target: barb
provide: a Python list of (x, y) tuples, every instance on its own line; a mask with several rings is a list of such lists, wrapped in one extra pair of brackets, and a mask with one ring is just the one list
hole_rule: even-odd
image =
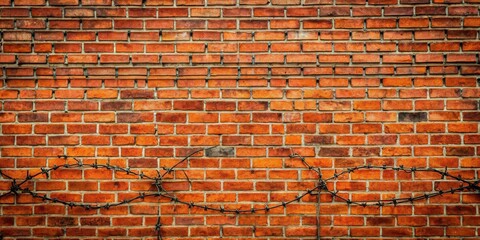
[[(157, 169), (156, 176), (151, 176), (142, 172), (134, 171), (130, 169), (112, 165), (108, 162), (105, 164), (100, 164), (96, 161), (92, 164), (85, 164), (81, 160), (74, 158), (75, 163), (59, 165), (54, 165), (50, 168), (42, 168), (34, 174), (27, 173), (25, 178), (21, 181), (7, 174), (0, 169), (0, 176), (5, 179), (9, 180), (11, 185), (9, 190), (0, 194), (0, 198), (10, 195), (16, 196), (21, 193), (28, 194), (33, 197), (45, 201), (62, 204), (69, 207), (80, 207), (88, 210), (93, 209), (107, 209), (123, 205), (127, 205), (139, 200), (143, 200), (150, 197), (168, 199), (175, 204), (181, 204), (186, 205), (190, 208), (196, 208), (224, 213), (237, 214), (249, 214), (259, 212), (268, 212), (273, 209), (280, 208), (286, 208), (288, 205), (299, 201), (307, 195), (317, 195), (317, 226), (319, 232), (320, 216), (319, 208), (320, 206), (320, 193), (323, 192), (330, 194), (335, 200), (339, 200), (349, 205), (368, 206), (375, 206), (380, 207), (388, 205), (396, 205), (404, 203), (413, 203), (416, 201), (425, 200), (446, 194), (451, 194), (464, 191), (480, 191), (479, 180), (470, 181), (465, 179), (460, 176), (455, 176), (448, 172), (446, 168), (442, 171), (434, 168), (406, 168), (402, 165), (398, 167), (385, 165), (381, 166), (364, 165), (346, 169), (338, 173), (336, 171), (330, 178), (323, 178), (321, 169), (314, 167), (307, 162), (305, 158), (295, 153), (290, 155), (291, 158), (300, 159), (307, 169), (318, 174), (318, 183), (316, 187), (306, 190), (291, 200), (275, 204), (266, 203), (265, 207), (256, 207), (249, 209), (230, 209), (222, 207), (212, 207), (206, 204), (200, 204), (179, 199), (174, 195), (164, 189), (163, 184), (165, 181), (164, 176), (173, 172), (182, 163), (189, 160), (190, 157), (198, 153), (215, 147), (211, 147), (194, 151), (179, 161), (170, 168), (162, 168), (166, 171), (162, 174)], [(89, 169), (106, 169), (135, 176), (141, 179), (150, 180), (155, 187), (156, 191), (148, 192), (139, 192), (137, 196), (117, 202), (112, 202), (101, 204), (92, 204), (73, 202), (51, 197), (47, 194), (42, 194), (22, 186), (42, 175), (49, 179), (50, 173), (62, 169)], [(333, 191), (328, 188), (327, 182), (337, 180), (342, 176), (353, 173), (362, 169), (394, 170), (393, 171), (410, 173), (421, 172), (430, 172), (437, 173), (440, 179), (447, 177), (462, 183), (462, 187), (452, 188), (449, 190), (440, 190), (413, 197), (408, 197), (362, 201), (354, 201), (348, 198), (341, 196), (338, 191)], [(162, 239), (161, 233), (160, 208), (158, 210), (157, 221), (155, 225), (155, 230), (157, 233), (157, 239)], [(190, 185), (191, 181), (186, 172), (182, 170)], [(66, 160), (71, 159), (67, 156), (61, 156)]]

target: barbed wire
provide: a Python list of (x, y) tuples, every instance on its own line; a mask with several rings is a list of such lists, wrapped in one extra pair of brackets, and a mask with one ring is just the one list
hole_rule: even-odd
[[(334, 173), (330, 178), (323, 178), (320, 168), (316, 168), (307, 163), (304, 157), (294, 153), (289, 157), (293, 158), (297, 158), (301, 160), (307, 168), (314, 171), (318, 174), (318, 178), (320, 185), (316, 187), (316, 189), (327, 192), (334, 197), (344, 201), (348, 204), (351, 204), (365, 206), (371, 205), (382, 206), (390, 204), (394, 205), (407, 202), (410, 202), (427, 199), (448, 193), (453, 193), (465, 190), (473, 190), (480, 191), (480, 180), (476, 179), (473, 181), (469, 181), (465, 179), (460, 175), (455, 176), (455, 175), (449, 173), (446, 166), (444, 172), (435, 168), (422, 168), (412, 167), (408, 168), (401, 165), (397, 167), (384, 165), (380, 166), (372, 165), (362, 165), (346, 169), (339, 173)], [(451, 178), (462, 183), (461, 187), (455, 188), (451, 188), (448, 190), (440, 190), (414, 197), (406, 198), (396, 198), (375, 200), (357, 201), (353, 201), (350, 199), (342, 197), (337, 193), (340, 191), (332, 191), (327, 188), (327, 181), (336, 180), (344, 175), (352, 173), (362, 169), (392, 170), (398, 172), (412, 173), (419, 172), (431, 172), (439, 174), (441, 179), (445, 179), (447, 177)], [(466, 184), (466, 186), (462, 185)]]
[[(70, 207), (80, 207), (88, 210), (107, 209), (123, 205), (127, 205), (135, 201), (144, 199), (150, 197), (162, 197), (170, 200), (175, 204), (179, 203), (188, 206), (188, 208), (198, 208), (208, 211), (214, 211), (227, 214), (242, 214), (262, 212), (268, 213), (270, 210), (278, 208), (285, 208), (290, 204), (298, 202), (307, 195), (317, 195), (317, 238), (320, 238), (320, 219), (319, 217), (320, 193), (325, 192), (332, 196), (334, 200), (339, 200), (349, 205), (356, 205), (365, 207), (370, 206), (375, 206), (380, 207), (388, 205), (396, 205), (404, 203), (413, 203), (416, 201), (425, 200), (446, 194), (451, 194), (464, 191), (480, 191), (480, 179), (470, 180), (465, 179), (460, 175), (456, 176), (448, 172), (446, 166), (443, 171), (435, 168), (420, 168), (412, 167), (408, 168), (401, 165), (397, 167), (384, 165), (380, 166), (370, 165), (364, 165), (348, 168), (340, 172), (336, 172), (330, 177), (324, 178), (320, 167), (315, 167), (308, 163), (304, 157), (293, 152), (289, 157), (292, 159), (300, 159), (307, 169), (316, 173), (318, 184), (314, 187), (303, 191), (290, 200), (275, 204), (265, 203), (265, 207), (253, 207), (249, 209), (231, 209), (222, 207), (213, 207), (206, 204), (185, 201), (176, 197), (173, 191), (166, 191), (162, 184), (169, 180), (163, 177), (174, 172), (179, 165), (187, 161), (196, 154), (218, 146), (194, 150), (169, 168), (165, 167), (160, 168), (163, 172), (156, 170), (156, 175), (152, 176), (140, 171), (134, 171), (127, 167), (127, 168), (111, 165), (108, 161), (106, 164), (92, 163), (87, 164), (76, 158), (72, 158), (65, 155), (59, 157), (66, 160), (73, 159), (75, 163), (55, 165), (49, 168), (42, 168), (36, 173), (31, 175), (28, 169), (24, 179), (13, 178), (0, 168), (0, 174), (3, 178), (11, 181), (9, 190), (0, 194), (0, 198), (11, 195), (28, 194), (34, 198), (49, 202), (61, 204)], [(68, 201), (57, 199), (22, 186), (42, 175), (48, 180), (52, 172), (62, 169), (105, 169), (123, 173), (143, 179), (150, 180), (157, 191), (138, 192), (137, 196), (125, 199), (115, 202), (109, 202), (102, 204), (91, 204)], [(386, 199), (355, 201), (349, 198), (341, 196), (338, 191), (334, 191), (328, 188), (327, 183), (330, 181), (335, 181), (344, 175), (350, 174), (363, 169), (392, 170), (392, 171), (409, 173), (422, 172), (428, 172), (437, 173), (441, 179), (450, 178), (461, 183), (461, 187), (451, 188), (448, 190), (439, 190), (426, 193), (413, 197), (403, 197)], [(162, 225), (160, 219), (160, 208), (158, 208), (157, 219), (155, 226), (155, 230), (158, 240), (162, 239), (161, 229)], [(182, 170), (188, 182), (191, 182), (186, 172)]]

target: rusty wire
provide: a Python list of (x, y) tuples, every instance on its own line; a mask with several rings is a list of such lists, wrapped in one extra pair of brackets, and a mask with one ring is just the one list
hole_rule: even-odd
[[(150, 176), (140, 171), (133, 171), (129, 168), (125, 168), (109, 164), (111, 163), (101, 164), (96, 163), (90, 164), (86, 164), (76, 158), (71, 158), (67, 156), (62, 156), (65, 160), (74, 159), (76, 162), (72, 164), (54, 165), (50, 168), (40, 168), (40, 171), (32, 175), (27, 171), (26, 177), (22, 180), (13, 178), (0, 169), (0, 174), (2, 178), (10, 180), (10, 186), (9, 190), (0, 194), (0, 198), (11, 195), (17, 196), (21, 193), (28, 194), (34, 198), (54, 203), (58, 203), (70, 207), (80, 207), (87, 210), (102, 209), (107, 209), (122, 205), (127, 205), (137, 200), (142, 200), (148, 197), (161, 197), (166, 198), (175, 203), (186, 205), (190, 208), (198, 208), (228, 214), (243, 214), (261, 212), (267, 213), (272, 209), (281, 208), (285, 208), (290, 204), (299, 201), (307, 195), (317, 195), (317, 238), (320, 238), (320, 220), (319, 215), (320, 193), (323, 192), (330, 194), (333, 198), (349, 205), (368, 206), (374, 206), (381, 207), (387, 205), (396, 205), (404, 203), (413, 203), (416, 201), (425, 200), (446, 194), (451, 194), (464, 191), (480, 191), (480, 179), (470, 180), (449, 173), (447, 167), (443, 171), (433, 168), (422, 168), (398, 166), (385, 166), (363, 165), (346, 169), (327, 178), (323, 178), (321, 169), (313, 166), (308, 163), (303, 156), (293, 153), (288, 157), (293, 158), (300, 159), (307, 168), (317, 174), (318, 182), (314, 188), (307, 189), (293, 199), (272, 205), (268, 203), (263, 207), (253, 207), (250, 209), (230, 209), (222, 207), (212, 207), (205, 204), (200, 204), (179, 199), (173, 194), (165, 190), (162, 185), (165, 181), (164, 177), (168, 174), (173, 173), (178, 166), (182, 163), (189, 160), (190, 157), (198, 153), (215, 147), (213, 147), (193, 151), (170, 168), (162, 167), (165, 172), (161, 175), (159, 169), (156, 176)], [(61, 169), (88, 169), (86, 168), (99, 169), (106, 169), (135, 176), (141, 179), (150, 180), (157, 191), (151, 192), (139, 192), (137, 196), (117, 202), (111, 202), (103, 204), (90, 204), (67, 201), (51, 197), (46, 194), (42, 194), (22, 186), (43, 174), (48, 180), (51, 172)], [(441, 179), (450, 178), (461, 183), (460, 187), (443, 190), (434, 191), (413, 197), (402, 197), (396, 198), (361, 201), (354, 201), (349, 198), (341, 196), (338, 191), (330, 190), (327, 186), (327, 182), (338, 180), (341, 176), (349, 174), (362, 169), (393, 170), (393, 171), (410, 173), (421, 172), (430, 172), (437, 173)], [(160, 219), (161, 215), (159, 209), (157, 215), (157, 221), (155, 226), (155, 230), (157, 234), (157, 239), (162, 239), (161, 230), (162, 225)], [(188, 181), (190, 182), (187, 174), (183, 171)]]

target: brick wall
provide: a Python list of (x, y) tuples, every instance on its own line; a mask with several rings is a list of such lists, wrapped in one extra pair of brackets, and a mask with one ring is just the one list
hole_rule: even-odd
[[(241, 214), (205, 210), (183, 203), (233, 210), (270, 206), (291, 200), (318, 186), (318, 175), (307, 166), (319, 167), (325, 179), (345, 169), (363, 165), (447, 169), (448, 173), (470, 181), (478, 180), (480, 172), (479, 52), (480, 0), (137, 0), (0, 0), (1, 53), (0, 110), (0, 167), (2, 171), (0, 190), (5, 193), (14, 186), (7, 176), (20, 180), (39, 172), (67, 163), (106, 164), (153, 176), (164, 173), (192, 151), (218, 145), (219, 147), (199, 152), (166, 175), (163, 186), (179, 203), (167, 197), (149, 197), (116, 207), (97, 209), (63, 206), (61, 200), (93, 205), (119, 202), (142, 193), (156, 192), (152, 181), (119, 171), (83, 167), (53, 170), (48, 176), (40, 174), (22, 186), (23, 191), (1, 197), (0, 233), (6, 238), (36, 239), (53, 237), (74, 239), (159, 237), (155, 227), (160, 213), (161, 236), (178, 239), (229, 238), (334, 238), (480, 238), (480, 195), (471, 189), (405, 204), (366, 207), (349, 204), (325, 191), (320, 194), (320, 205), (315, 191), (285, 207)], [(462, 186), (452, 177), (443, 178), (434, 172), (407, 172), (388, 169), (361, 169), (328, 182), (327, 187), (342, 197), (357, 201), (411, 197)], [(33, 191), (61, 202), (43, 201), (27, 191)], [(294, 153), (305, 157), (306, 165), (298, 158), (288, 157)]]

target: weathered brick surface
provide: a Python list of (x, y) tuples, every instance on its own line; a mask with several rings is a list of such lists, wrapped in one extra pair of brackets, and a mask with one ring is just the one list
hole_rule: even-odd
[[(12, 176), (21, 178), (44, 167), (64, 163), (63, 155), (89, 162), (96, 161), (156, 174), (155, 170), (170, 167), (193, 150), (218, 145), (222, 147), (196, 154), (189, 162), (182, 163), (164, 186), (182, 200), (234, 209), (287, 201), (316, 184), (316, 176), (298, 161), (287, 157), (294, 152), (306, 157), (310, 164), (321, 168), (325, 176), (332, 176), (336, 170), (365, 164), (444, 168), (467, 179), (478, 179), (480, 174), (479, 50), (480, 4), (477, 0), (236, 0), (0, 0), (1, 49), (0, 54), (0, 168)], [(152, 198), (126, 206), (99, 210), (86, 210), (42, 202), (22, 194), (15, 199), (11, 196), (1, 199), (0, 233), (6, 238), (36, 239), (43, 238), (87, 239), (100, 238), (155, 238), (156, 213), (161, 212), (162, 236), (177, 239), (245, 238), (282, 239), (314, 238), (317, 234), (316, 196), (308, 196), (297, 203), (265, 213), (240, 215), (211, 212)], [(322, 193), (320, 209), (321, 236), (328, 238), (390, 238), (475, 239), (480, 237), (480, 194), (467, 192), (447, 195), (406, 205), (377, 207), (349, 206)], [(99, 169), (65, 169), (51, 174), (50, 179), (38, 179), (28, 187), (60, 199), (79, 202), (117, 202), (139, 192), (153, 190), (149, 182)], [(419, 172), (414, 175), (380, 170), (362, 170), (331, 183), (329, 187), (354, 200), (360, 201), (421, 195), (426, 192), (457, 187), (458, 182)], [(7, 191), (10, 187), (6, 179), (0, 179), (0, 190)]]

